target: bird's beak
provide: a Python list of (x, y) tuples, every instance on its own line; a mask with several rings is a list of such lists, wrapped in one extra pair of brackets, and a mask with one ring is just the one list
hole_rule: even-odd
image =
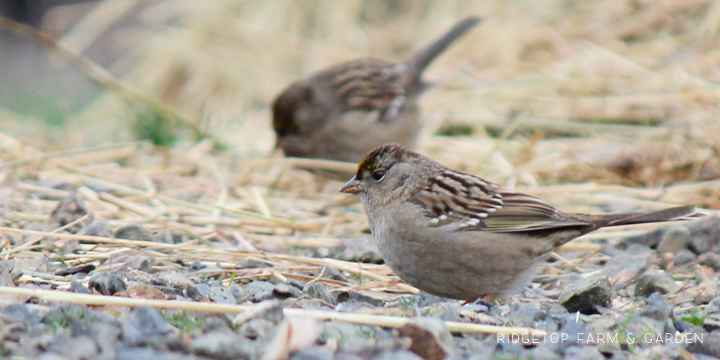
[(356, 194), (364, 190), (364, 187), (362, 183), (354, 177), (346, 183), (340, 190), (340, 192), (354, 194)]

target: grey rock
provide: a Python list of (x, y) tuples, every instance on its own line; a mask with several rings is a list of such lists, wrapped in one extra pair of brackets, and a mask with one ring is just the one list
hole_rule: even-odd
[(633, 334), (636, 338), (635, 343), (643, 343), (646, 341), (643, 337), (650, 333), (652, 337), (653, 335), (666, 333), (664, 324), (667, 319), (661, 321), (644, 316), (635, 315), (633, 314), (627, 324), (625, 334)]
[[(73, 194), (61, 200), (51, 213), (50, 216), (49, 223), (54, 226), (61, 227), (73, 222), (89, 213), (89, 211), (84, 201), (79, 198), (74, 192)], [(76, 233), (86, 225), (84, 224), (76, 224), (66, 230), (72, 233)], [(92, 221), (91, 217), (87, 217), (86, 224)]]
[(629, 237), (621, 239), (616, 246), (619, 249), (625, 250), (630, 248), (633, 245), (641, 245), (648, 248), (657, 248), (661, 241), (665, 232), (665, 229), (658, 229), (658, 230), (640, 235), (636, 236)]
[(71, 285), (69, 291), (71, 292), (85, 294), (90, 294), (93, 292), (92, 291), (79, 281), (77, 276), (73, 276), (71, 279)]
[(145, 344), (149, 337), (167, 335), (170, 331), (170, 327), (165, 321), (156, 309), (145, 307), (138, 307), (133, 309), (127, 317), (121, 323), (124, 341), (130, 344), (137, 345)]
[(210, 297), (210, 285), (206, 283), (198, 283), (200, 284), (196, 284), (192, 285), (193, 291), (190, 292), (193, 294), (192, 298), (197, 298), (198, 296), (207, 299), (211, 298)]
[(720, 272), (720, 254), (712, 252), (708, 252), (699, 256), (698, 259), (700, 264), (712, 268), (716, 272)]
[(686, 349), (690, 352), (694, 354), (699, 354), (716, 357), (720, 356), (720, 331), (715, 331), (709, 334), (706, 333), (702, 334), (698, 334), (699, 338), (693, 337), (691, 342)]
[(530, 351), (530, 355), (529, 358), (536, 360), (559, 360), (563, 359), (563, 356), (554, 351), (548, 347), (542, 346), (538, 346)]
[(662, 235), (662, 239), (656, 250), (661, 254), (668, 253), (677, 254), (681, 250), (685, 249), (691, 239), (691, 232), (684, 226), (679, 225), (671, 228)]
[(265, 281), (253, 281), (244, 286), (241, 290), (242, 296), (242, 301), (261, 302), (267, 300), (275, 299), (275, 295), (273, 293), (275, 288), (273, 284)]
[(516, 302), (512, 304), (512, 310), (508, 316), (508, 324), (513, 326), (534, 327), (535, 322), (545, 320), (547, 314), (541, 310), (541, 303), (535, 302)]
[(369, 305), (373, 307), (378, 307), (384, 305), (384, 301), (368, 296), (356, 291), (344, 291), (337, 294), (336, 298), (336, 302), (340, 303), (352, 301), (357, 301)]
[(558, 300), (569, 312), (574, 312), (578, 311), (584, 314), (593, 314), (598, 313), (600, 307), (610, 307), (612, 298), (612, 289), (607, 277), (601, 274), (599, 274), (589, 278), (576, 281), (564, 287)]
[(50, 311), (43, 317), (42, 322), (55, 328), (61, 327), (68, 331), (70, 335), (75, 336), (93, 334), (95, 328), (104, 324), (108, 324), (111, 326), (117, 326), (117, 322), (112, 317), (100, 312), (90, 310), (87, 306), (81, 305), (74, 305), (61, 304), (51, 306)]
[(153, 236), (153, 241), (158, 242), (170, 244), (174, 244), (175, 243), (173, 235), (170, 231), (166, 230), (164, 230)]
[(136, 224), (131, 224), (122, 227), (118, 229), (115, 233), (115, 237), (119, 239), (135, 240), (144, 241), (153, 241), (154, 239), (152, 233), (148, 230), (141, 226)]
[(155, 266), (156, 262), (154, 258), (150, 256), (145, 254), (137, 255), (132, 256), (126, 261), (125, 266), (129, 269), (133, 269), (141, 271), (147, 273), (151, 273), (153, 266)]
[(494, 355), (497, 358), (505, 359), (506, 358), (510, 359), (523, 358), (528, 358), (531, 351), (527, 349), (522, 345), (518, 343), (500, 343), (498, 347), (499, 348)]
[(189, 269), (192, 271), (198, 271), (203, 269), (207, 269), (207, 265), (200, 262), (192, 262), (194, 263), (190, 264)]
[(318, 299), (323, 301), (329, 304), (335, 304), (335, 298), (330, 292), (326, 285), (320, 282), (315, 282), (313, 283), (307, 284), (303, 290), (306, 294), (312, 298)]
[(186, 290), (192, 286), (193, 286), (193, 282), (185, 275), (177, 271), (162, 271), (154, 274), (151, 278), (150, 283), (156, 285), (163, 286), (176, 289)]
[(0, 260), (0, 286), (12, 287), (15, 286), (15, 282), (22, 276), (22, 270), (18, 269), (15, 269), (15, 260)]
[(302, 290), (283, 282), (281, 282), (274, 285), (273, 293), (277, 297), (281, 299), (286, 299), (292, 297), (297, 298), (303, 295)]
[(188, 354), (177, 352), (158, 351), (154, 349), (146, 347), (135, 347), (131, 348), (122, 348), (118, 350), (117, 357), (108, 359), (125, 360), (193, 360), (195, 359), (200, 360), (209, 359), (205, 357), (199, 357)]
[(349, 353), (354, 353), (366, 348), (370, 347), (373, 343), (371, 336), (367, 336), (367, 332), (363, 336), (359, 336), (360, 326), (343, 322), (333, 321), (329, 321), (323, 324), (322, 337), (325, 341), (333, 339), (337, 342), (339, 349)]
[(326, 279), (335, 280), (344, 282), (348, 282), (350, 280), (343, 274), (337, 269), (333, 267), (325, 265), (318, 272), (315, 276), (319, 276), (322, 272), (322, 277)]
[(665, 321), (671, 317), (673, 306), (662, 294), (658, 292), (654, 292), (646, 299), (647, 307), (639, 311), (638, 315), (642, 316), (646, 316), (653, 319), (660, 321)]
[(445, 302), (449, 299), (435, 295), (422, 291), (420, 293), (416, 295), (411, 296), (411, 297), (418, 307), (425, 307), (435, 305), (439, 303)]
[(252, 309), (242, 313), (237, 314), (232, 321), (232, 325), (239, 326), (253, 319), (264, 319), (272, 324), (277, 325), (284, 320), (283, 302), (276, 300), (271, 300), (269, 301), (264, 301), (258, 304), (254, 305)]
[(707, 332), (709, 332), (720, 331), (720, 321), (716, 321), (710, 318), (706, 317), (703, 322), (702, 328)]
[(95, 265), (89, 264), (82, 264), (76, 266), (64, 269), (62, 269), (56, 272), (55, 275), (61, 276), (72, 275), (80, 273), (84, 273), (87, 274), (96, 269)]
[(93, 222), (89, 224), (89, 225), (78, 232), (79, 235), (105, 237), (112, 238), (112, 231), (110, 226), (107, 222), (101, 221)]
[(720, 242), (720, 217), (716, 215), (715, 216), (711, 216), (695, 221), (686, 225), (690, 230), (691, 234), (691, 240), (688, 248), (697, 254), (702, 254), (711, 251), (717, 250), (717, 246)]
[(204, 334), (205, 333), (216, 331), (223, 331), (232, 332), (233, 328), (231, 320), (226, 314), (212, 314), (204, 320), (202, 328)]
[(661, 270), (649, 269), (637, 280), (637, 284), (635, 290), (635, 296), (647, 296), (655, 292), (659, 292), (662, 294), (667, 294), (676, 290), (677, 289), (677, 285), (670, 275)]
[(630, 281), (635, 279), (640, 274), (648, 268), (649, 258), (649, 252), (641, 255), (629, 254), (624, 253), (612, 257), (605, 265), (602, 271), (603, 275), (607, 276), (617, 287), (625, 287)]
[(209, 299), (216, 303), (227, 304), (236, 304), (236, 299), (229, 288), (225, 286), (219, 285), (212, 285), (209, 290)]
[(192, 340), (191, 345), (192, 350), (196, 355), (205, 356), (215, 359), (226, 360), (253, 360), (258, 358), (256, 344), (242, 336), (231, 332), (227, 332), (213, 331)]
[(685, 333), (698, 332), (702, 332), (702, 328), (687, 321), (680, 318), (676, 318), (673, 322), (675, 329), (680, 332)]
[(565, 352), (564, 359), (571, 360), (605, 360), (606, 358), (598, 351), (596, 347), (592, 346), (572, 346), (567, 348)]
[[(705, 311), (709, 314), (720, 314), (720, 297), (716, 297), (715, 299), (711, 300), (705, 308)], [(717, 318), (720, 318), (720, 316), (717, 316)]]
[(583, 322), (576, 322), (574, 317), (567, 316), (567, 321), (563, 323), (555, 338), (555, 341), (544, 341), (537, 347), (546, 347), (552, 351), (563, 355), (568, 348), (582, 343), (587, 339), (587, 335), (589, 332), (587, 324)]
[(19, 322), (34, 323), (40, 320), (36, 313), (32, 312), (26, 304), (10, 304), (5, 306), (0, 310), (0, 314), (2, 322), (5, 323)]
[(75, 239), (70, 239), (72, 240), (66, 240), (62, 245), (57, 251), (58, 253), (63, 254), (68, 254), (77, 252), (80, 248), (80, 243), (79, 241)]
[(352, 239), (343, 239), (340, 244), (331, 250), (329, 256), (333, 258), (349, 261), (358, 262), (379, 264), (383, 263), (383, 258), (374, 240), (368, 236), (364, 238)]
[(301, 290), (302, 290), (305, 288), (306, 284), (307, 283), (301, 280), (291, 278), (287, 280), (288, 285), (292, 286)]
[(696, 305), (708, 304), (711, 301), (717, 297), (718, 297), (718, 293), (716, 292), (710, 292), (706, 293), (701, 293), (696, 295), (693, 299), (693, 303)]
[(241, 261), (234, 267), (237, 269), (245, 269), (260, 268), (273, 267), (273, 265), (271, 264), (264, 263), (256, 260), (250, 259), (246, 259)]
[(362, 301), (354, 300), (339, 302), (335, 307), (335, 311), (352, 313), (366, 311), (370, 311), (377, 308), (377, 307)]
[(111, 354), (115, 351), (115, 346), (120, 340), (122, 334), (122, 330), (118, 323), (114, 320), (111, 322), (105, 322), (94, 324), (91, 329), (90, 332), (94, 338), (96, 343), (102, 354)]
[(682, 249), (674, 256), (673, 261), (676, 267), (684, 266), (685, 265), (689, 264), (695, 261), (696, 257), (696, 255), (691, 251), (686, 249)]
[(118, 292), (126, 290), (127, 286), (123, 278), (119, 274), (108, 272), (103, 272), (99, 273), (95, 273), (91, 278), (89, 284), (89, 288), (94, 289), (104, 295), (112, 295)]
[(292, 307), (295, 308), (305, 309), (328, 310), (332, 310), (334, 309), (333, 305), (327, 303), (318, 299), (305, 298), (301, 298), (293, 302)]
[(100, 350), (94, 340), (90, 336), (82, 335), (70, 339), (59, 337), (49, 346), (47, 350), (50, 351), (56, 352), (71, 359), (93, 359), (98, 357)]
[(277, 325), (265, 319), (261, 318), (256, 318), (244, 323), (237, 332), (240, 334), (251, 340), (256, 340), (260, 338), (265, 338), (273, 335)]
[(412, 352), (405, 350), (392, 350), (388, 351), (385, 351), (376, 356), (371, 359), (373, 360), (423, 360), (423, 358), (417, 355)]
[(410, 321), (398, 330), (399, 336), (406, 337), (411, 339), (411, 344), (409, 350), (426, 360), (441, 360), (453, 354), (454, 343), (453, 338), (448, 329), (443, 321), (437, 319), (423, 318), (419, 318)]
[(693, 353), (692, 355), (694, 356), (695, 360), (716, 360), (719, 358), (715, 356), (706, 355), (698, 353)]
[(39, 355), (38, 355), (37, 359), (40, 360), (72, 360), (74, 359), (63, 355), (52, 352), (46, 352)]
[(300, 350), (292, 356), (292, 360), (334, 360), (334, 351), (326, 347), (320, 346), (312, 346)]

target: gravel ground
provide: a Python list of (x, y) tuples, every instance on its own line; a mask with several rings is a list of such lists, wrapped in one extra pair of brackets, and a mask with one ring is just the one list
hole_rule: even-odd
[[(713, 359), (720, 356), (720, 300), (717, 273), (720, 269), (720, 218), (710, 217), (618, 241), (603, 249), (593, 260), (575, 264), (575, 271), (558, 271), (551, 261), (524, 292), (509, 299), (465, 304), (422, 293), (385, 302), (356, 291), (334, 291), (323, 283), (278, 278), (224, 286), (216, 278), (197, 276), (196, 271), (206, 268), (205, 264), (184, 264), (185, 270), (152, 270), (156, 260), (147, 252), (116, 260), (124, 264), (111, 271), (96, 272), (93, 264), (68, 267), (47, 257), (17, 258), (0, 261), (0, 284), (12, 287), (23, 274), (72, 277), (70, 291), (139, 298), (255, 305), (251, 311), (237, 315), (157, 309), (90, 306), (47, 302), (29, 297), (3, 297), (0, 312), (0, 356), (8, 359), (283, 359), (488, 359)], [(282, 307), (359, 313), (398, 314), (413, 317), (412, 321), (399, 329), (283, 316)], [(452, 321), (533, 328), (546, 331), (548, 335), (516, 336), (497, 334), (450, 333), (443, 321)], [(152, 233), (136, 224), (114, 229), (104, 222), (91, 222), (69, 230), (84, 234), (153, 241)], [(370, 241), (343, 244), (330, 252), (331, 256), (380, 261)], [(64, 224), (84, 213), (81, 204), (68, 197), (53, 213), (53, 219)], [(346, 274), (328, 266), (317, 275), (327, 279), (343, 280)], [(49, 289), (54, 285), (23, 282), (22, 287)], [(262, 265), (249, 259), (238, 264), (238, 268), (250, 268)], [(574, 259), (572, 251), (562, 259)]]

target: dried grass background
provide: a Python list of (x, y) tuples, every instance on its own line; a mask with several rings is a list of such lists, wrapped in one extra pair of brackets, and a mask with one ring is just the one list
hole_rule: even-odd
[[(0, 139), (0, 176), (5, 227), (21, 228), (32, 222), (46, 222), (57, 201), (69, 194), (57, 184), (73, 183), (98, 220), (108, 221), (113, 228), (132, 223), (142, 224), (160, 234), (166, 231), (185, 234), (187, 242), (168, 255), (158, 250), (158, 269), (171, 269), (177, 258), (216, 264), (230, 274), (241, 259), (261, 258), (286, 270), (279, 276), (307, 276), (326, 263), (352, 273), (357, 264), (306, 258), (309, 249), (322, 256), (342, 239), (365, 236), (366, 220), (358, 205), (334, 206), (347, 198), (337, 193), (340, 182), (325, 182), (291, 165), (300, 162), (274, 154), (269, 103), (291, 81), (338, 62), (364, 56), (403, 60), (465, 16), (475, 13), (486, 17), (485, 22), (452, 47), (427, 71), (427, 78), (438, 82), (421, 100), (424, 124), (419, 150), (445, 164), (536, 195), (565, 210), (594, 212), (663, 207), (672, 204), (694, 204), (710, 210), (720, 209), (720, 51), (720, 2), (703, 0), (501, 1), (283, 1), (195, 0), (173, 1), (105, 0), (59, 41), (79, 55), (113, 23), (118, 36), (133, 46), (109, 68), (128, 87), (169, 106), (183, 117), (229, 146), (217, 152), (209, 141), (196, 142), (189, 136), (172, 149), (160, 149), (132, 138), (139, 105), (113, 90), (106, 91), (85, 107), (69, 115), (60, 145), (49, 149), (41, 136), (30, 136), (12, 126), (27, 120), (0, 108), (0, 120), (7, 125)], [(101, 260), (143, 246), (133, 243), (82, 245), (86, 256), (60, 255), (70, 265)], [(49, 250), (39, 243), (12, 250), (35, 237), (5, 231), (0, 257), (35, 256), (30, 250)], [(366, 265), (378, 287), (375, 296), (411, 291), (409, 287), (395, 287), (390, 272), (383, 266)], [(641, 232), (656, 225), (604, 232), (584, 238), (588, 241)], [(239, 272), (236, 280), (274, 276), (270, 269)], [(258, 255), (254, 249), (299, 255)], [(312, 162), (317, 165), (348, 167), (353, 165)], [(338, 288), (359, 285), (355, 284), (330, 284)]]

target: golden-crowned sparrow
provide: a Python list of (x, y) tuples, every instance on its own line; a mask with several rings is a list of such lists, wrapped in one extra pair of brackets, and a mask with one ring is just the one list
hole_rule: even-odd
[(680, 206), (657, 211), (643, 211), (596, 215), (563, 212), (534, 197), (505, 188), (472, 175), (449, 169), (430, 159), (396, 145), (384, 145), (373, 150), (360, 162), (356, 175), (342, 187), (341, 191), (358, 195), (368, 217), (371, 230), (387, 265), (404, 280), (420, 289), (432, 294), (455, 299), (472, 300), (489, 295), (509, 295), (525, 285), (534, 275), (536, 267), (558, 247), (577, 237), (603, 227), (680, 220), (695, 215), (694, 206)]
[(413, 148), (420, 129), (417, 98), (429, 86), (421, 78), (424, 69), (453, 42), (480, 22), (479, 17), (470, 17), (458, 23), (442, 37), (429, 45), (407, 61), (399, 64), (371, 58), (354, 60), (331, 67), (305, 79), (293, 83), (276, 98), (272, 106), (273, 116), (273, 126), (277, 136), (276, 147), (282, 149), (286, 156), (316, 158), (355, 162), (375, 147), (391, 141)]

